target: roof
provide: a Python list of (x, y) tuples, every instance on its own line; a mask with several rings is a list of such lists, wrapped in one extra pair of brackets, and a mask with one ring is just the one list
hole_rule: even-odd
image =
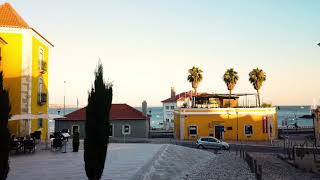
[(50, 42), (39, 33), (33, 28), (30, 26), (28, 24), (17, 12), (9, 3), (5, 3), (1, 5), (0, 6), (0, 27), (6, 27), (19, 28), (30, 29), (33, 31), (48, 43), (52, 46), (54, 45)]
[(174, 97), (171, 97), (160, 102), (164, 103), (177, 102), (179, 100), (186, 100), (184, 99), (192, 97), (192, 91), (188, 91), (190, 92), (183, 92), (179, 94)]
[[(148, 117), (138, 110), (126, 104), (112, 104), (110, 112), (110, 120), (146, 120), (149, 118)], [(80, 109), (66, 115), (64, 116), (67, 118), (58, 118), (54, 120), (76, 121), (85, 121), (86, 119), (86, 107)]]
[(1, 5), (0, 6), (0, 26), (14, 27), (25, 28), (31, 28), (24, 20), (15, 10), (9, 3), (5, 3)]
[(7, 43), (4, 39), (0, 37), (0, 43), (4, 44), (8, 44)]

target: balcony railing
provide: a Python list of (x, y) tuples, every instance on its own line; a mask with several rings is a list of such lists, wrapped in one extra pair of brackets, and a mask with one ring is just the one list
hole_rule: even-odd
[(42, 105), (46, 104), (47, 100), (47, 94), (45, 93), (38, 93), (38, 105)]

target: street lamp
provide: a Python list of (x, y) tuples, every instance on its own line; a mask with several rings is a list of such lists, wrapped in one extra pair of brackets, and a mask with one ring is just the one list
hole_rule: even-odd
[(66, 95), (66, 81), (64, 81), (64, 117), (65, 115), (65, 107), (66, 97), (65, 93)]

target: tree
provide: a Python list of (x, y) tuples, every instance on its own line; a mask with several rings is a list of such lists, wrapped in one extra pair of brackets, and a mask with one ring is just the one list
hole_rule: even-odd
[(188, 75), (187, 79), (192, 85), (193, 90), (194, 88), (195, 94), (197, 93), (197, 89), (199, 85), (200, 81), (201, 82), (203, 78), (202, 73), (204, 72), (198, 67), (193, 66), (192, 68), (188, 70)]
[(107, 149), (109, 141), (109, 116), (111, 107), (112, 99), (112, 83), (105, 83), (103, 76), (103, 66), (99, 61), (98, 67), (95, 73), (95, 79), (94, 84), (91, 90), (88, 94), (88, 104), (86, 108), (85, 138), (84, 143), (84, 154), (85, 168), (86, 174), (89, 180), (100, 180), (104, 169), (105, 161), (107, 154)]
[(258, 100), (258, 104), (259, 108), (261, 106), (260, 97), (260, 90), (264, 81), (266, 81), (266, 74), (262, 69), (256, 68), (257, 69), (253, 69), (249, 74), (249, 79), (250, 83), (252, 83), (254, 87), (254, 88), (257, 92)]
[(8, 121), (11, 116), (10, 112), (11, 108), (8, 91), (4, 88), (3, 81), (3, 73), (1, 70), (0, 75), (0, 180), (4, 180), (6, 179), (9, 172), (9, 163), (10, 143), (10, 133), (8, 127)]
[(228, 69), (227, 69), (223, 76), (223, 79), (226, 84), (229, 91), (229, 107), (231, 107), (231, 95), (232, 91), (234, 88), (236, 84), (239, 79), (238, 73), (232, 68)]

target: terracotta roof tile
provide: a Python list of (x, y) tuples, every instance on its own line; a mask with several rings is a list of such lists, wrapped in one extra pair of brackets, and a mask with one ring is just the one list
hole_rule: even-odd
[[(112, 104), (110, 112), (110, 120), (134, 120), (149, 119), (143, 113), (132, 107), (126, 104)], [(80, 109), (66, 115), (64, 116), (67, 117), (62, 119), (60, 118), (54, 120), (73, 120), (84, 121), (86, 118), (86, 111), (85, 107)]]
[(183, 92), (179, 94), (174, 97), (171, 97), (160, 102), (164, 103), (175, 102), (179, 100), (183, 100), (187, 98), (191, 98), (194, 94), (193, 95), (191, 91), (187, 92)]
[(30, 28), (30, 27), (24, 20), (15, 10), (9, 3), (5, 3), (1, 5), (0, 6), (0, 26), (16, 27), (25, 28)]

